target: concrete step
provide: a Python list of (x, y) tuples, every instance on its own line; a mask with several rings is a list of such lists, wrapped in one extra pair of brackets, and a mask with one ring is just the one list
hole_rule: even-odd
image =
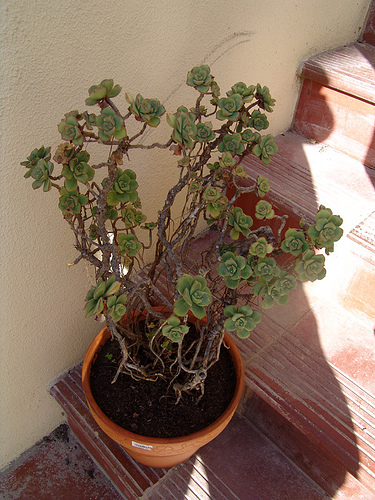
[(299, 73), (303, 83), (292, 127), (294, 131), (309, 138), (331, 146), (359, 160), (369, 166), (375, 167), (375, 138), (374, 134), (375, 112), (375, 47), (365, 42), (357, 42), (352, 44), (315, 56), (302, 64)]

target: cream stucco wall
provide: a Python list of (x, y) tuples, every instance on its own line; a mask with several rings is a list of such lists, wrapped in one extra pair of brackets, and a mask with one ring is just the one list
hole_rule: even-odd
[[(23, 168), (19, 165), (35, 146), (58, 144), (57, 124), (65, 112), (82, 108), (88, 87), (112, 76), (127, 91), (158, 98), (173, 112), (183, 96), (193, 101), (195, 92), (184, 87), (187, 71), (197, 64), (209, 64), (223, 91), (239, 80), (267, 85), (278, 102), (271, 119), (271, 133), (284, 132), (290, 125), (298, 91), (296, 72), (299, 62), (310, 55), (357, 39), (369, 4), (369, 0), (233, 0), (209, 0), (204, 2), (195, 0), (106, 0), (0, 0), (1, 51), (0, 98), (1, 127), (0, 186), (1, 269), (0, 310), (0, 467), (16, 457), (62, 421), (62, 411), (46, 391), (49, 381), (80, 360), (87, 346), (101, 326), (83, 316), (84, 297), (90, 284), (84, 264), (68, 267), (75, 257), (72, 236), (57, 207), (56, 192), (44, 193), (31, 189), (29, 180), (23, 180)], [(159, 191), (163, 193), (172, 174), (170, 156), (163, 153), (147, 163), (140, 161), (137, 168), (142, 187), (141, 196), (148, 206), (156, 206)]]

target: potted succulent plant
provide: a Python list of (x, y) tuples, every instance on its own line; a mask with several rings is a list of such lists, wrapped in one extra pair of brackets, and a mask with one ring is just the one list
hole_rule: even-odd
[[(144, 135), (148, 129), (157, 127), (165, 114), (165, 107), (156, 99), (126, 93), (118, 105), (114, 103), (122, 88), (109, 79), (91, 87), (85, 103), (89, 110), (94, 105), (96, 111), (70, 111), (57, 126), (63, 141), (52, 158), (50, 147), (36, 148), (22, 164), (27, 169), (25, 177), (33, 180), (32, 188), (48, 191), (55, 187), (59, 193), (59, 209), (74, 233), (74, 245), (78, 253), (75, 263), (84, 260), (93, 265), (95, 277), (86, 299), (85, 316), (105, 317), (106, 326), (90, 346), (83, 369), (83, 381), (90, 408), (103, 429), (125, 446), (135, 458), (149, 465), (156, 465), (150, 457), (157, 448), (163, 448), (166, 455), (159, 466), (173, 465), (185, 459), (207, 440), (200, 431), (194, 433), (198, 439), (198, 447), (191, 447), (186, 436), (175, 435), (171, 438), (184, 453), (178, 458), (166, 436), (151, 436), (149, 440), (110, 421), (90, 389), (92, 368), (106, 344), (116, 345), (115, 354), (105, 353), (113, 387), (121, 380), (130, 380), (132, 387), (144, 381), (154, 386), (162, 382), (169, 409), (194, 395), (197, 408), (206, 395), (208, 375), (222, 356), (223, 346), (236, 350), (226, 331), (245, 339), (261, 320), (261, 307), (269, 309), (274, 303), (285, 304), (298, 281), (322, 279), (325, 275), (323, 248), (328, 254), (342, 234), (341, 218), (325, 207), (320, 207), (314, 224), (286, 228), (286, 216), (276, 214), (270, 202), (263, 200), (270, 187), (266, 178), (260, 177), (252, 184), (241, 182), (247, 176), (241, 165), (241, 158), (252, 153), (268, 164), (278, 149), (271, 135), (260, 135), (269, 126), (266, 112), (271, 112), (275, 102), (266, 86), (237, 83), (223, 96), (208, 65), (192, 68), (187, 77), (187, 84), (199, 93), (192, 107), (180, 106), (175, 113), (165, 115), (171, 130), (165, 143), (144, 144)], [(170, 188), (155, 221), (149, 221), (143, 212), (138, 192), (137, 165), (132, 166), (132, 152), (136, 149), (146, 152), (158, 148), (176, 156), (176, 181)], [(239, 355), (235, 353), (235, 370), (240, 379), (230, 395), (227, 417), (232, 416), (239, 399), (243, 382), (243, 370)], [(243, 193), (254, 193), (259, 199), (252, 214), (245, 213), (237, 203)], [(99, 144), (104, 152), (101, 163), (90, 162), (91, 143)], [(214, 437), (227, 424), (216, 417), (209, 429), (209, 438)], [(209, 231), (204, 239), (197, 236), (203, 220), (209, 225)], [(130, 434), (130, 445), (114, 435), (114, 430)], [(276, 258), (282, 254), (290, 256), (283, 266)], [(129, 131), (131, 119), (138, 128), (132, 136)], [(175, 202), (182, 199), (180, 209), (175, 213)], [(127, 102), (125, 112), (120, 111), (121, 103)], [(54, 171), (56, 164), (61, 168), (57, 176)], [(253, 221), (262, 223), (254, 229)], [(140, 416), (133, 410), (133, 420)], [(148, 250), (147, 265), (143, 258)]]

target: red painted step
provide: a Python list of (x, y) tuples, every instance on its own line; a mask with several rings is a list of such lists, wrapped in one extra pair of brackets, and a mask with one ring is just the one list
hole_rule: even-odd
[(304, 80), (293, 123), (293, 131), (312, 139), (329, 145), (359, 160), (369, 166), (375, 167), (375, 138), (374, 134), (375, 114), (375, 46), (358, 42), (346, 47), (342, 47), (316, 56), (305, 62), (302, 66), (300, 76)]

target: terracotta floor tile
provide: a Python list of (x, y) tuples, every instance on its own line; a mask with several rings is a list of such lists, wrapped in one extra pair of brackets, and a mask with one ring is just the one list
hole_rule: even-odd
[(121, 500), (120, 496), (77, 441), (67, 425), (63, 424), (50, 435), (25, 453), (9, 466), (8, 470), (2, 471), (0, 478), (0, 496), (2, 500), (116, 500)]

